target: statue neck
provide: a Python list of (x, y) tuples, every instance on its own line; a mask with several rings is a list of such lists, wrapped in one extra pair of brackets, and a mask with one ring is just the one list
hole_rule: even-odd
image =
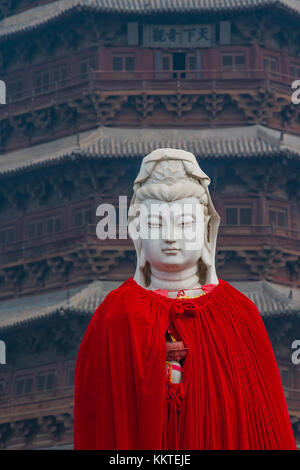
[(154, 268), (151, 268), (151, 281), (149, 289), (154, 290), (159, 289), (177, 291), (184, 289), (200, 288), (201, 286), (197, 272), (198, 266), (196, 265), (178, 272), (170, 272), (160, 271)]

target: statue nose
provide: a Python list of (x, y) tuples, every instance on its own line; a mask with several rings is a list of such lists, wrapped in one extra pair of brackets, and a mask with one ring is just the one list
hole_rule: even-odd
[(166, 243), (171, 244), (176, 242), (175, 236), (171, 236), (171, 235), (167, 237), (166, 238)]

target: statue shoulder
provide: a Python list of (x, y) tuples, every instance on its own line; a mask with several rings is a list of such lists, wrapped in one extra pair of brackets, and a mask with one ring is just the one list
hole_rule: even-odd
[(221, 281), (223, 287), (225, 292), (233, 299), (237, 302), (238, 302), (243, 306), (246, 308), (258, 311), (256, 304), (246, 295), (231, 284), (229, 282), (222, 280), (219, 279), (219, 283)]
[(133, 278), (130, 278), (117, 287), (108, 292), (102, 301), (94, 312), (94, 316), (97, 315), (103, 316), (104, 315), (111, 317), (122, 314), (123, 315), (129, 312), (132, 308), (132, 306), (136, 304), (135, 300), (137, 300), (137, 292), (136, 287), (134, 282), (131, 282)]

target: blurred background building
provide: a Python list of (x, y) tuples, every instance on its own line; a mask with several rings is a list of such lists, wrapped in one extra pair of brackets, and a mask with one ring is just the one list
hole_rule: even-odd
[(119, 195), (131, 196), (132, 185), (143, 157), (157, 147), (181, 148), (195, 153), (203, 170), (213, 179), (210, 189), (214, 203), (221, 217), (217, 254), (217, 274), (231, 283), (255, 302), (263, 318), (275, 352), (296, 438), (300, 445), (300, 368), (293, 342), (300, 339), (300, 170), (300, 105), (293, 105), (291, 83), (300, 78), (300, 0), (64, 0), (0, 0), (0, 78), (7, 84), (7, 104), (0, 106), (0, 338), (6, 342), (7, 365), (0, 365), (0, 445), (6, 449), (72, 448), (74, 366), (79, 345), (92, 314), (107, 293), (134, 273), (135, 254), (132, 242), (126, 239), (98, 240), (95, 233), (97, 205), (104, 202), (119, 205)]

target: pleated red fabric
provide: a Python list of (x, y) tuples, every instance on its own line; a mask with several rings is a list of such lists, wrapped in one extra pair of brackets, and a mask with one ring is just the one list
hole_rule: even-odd
[[(75, 374), (75, 404), (74, 449), (142, 450), (243, 449), (296, 449), (295, 443), (278, 369), (270, 342), (260, 315), (254, 303), (224, 280), (219, 279), (219, 284), (204, 296), (188, 300), (171, 299), (143, 288), (131, 278), (107, 296), (94, 313), (81, 344), (77, 359)], [(167, 381), (165, 367), (166, 353), (165, 332), (169, 327), (188, 349), (183, 368), (183, 381), (179, 384), (172, 384)]]

